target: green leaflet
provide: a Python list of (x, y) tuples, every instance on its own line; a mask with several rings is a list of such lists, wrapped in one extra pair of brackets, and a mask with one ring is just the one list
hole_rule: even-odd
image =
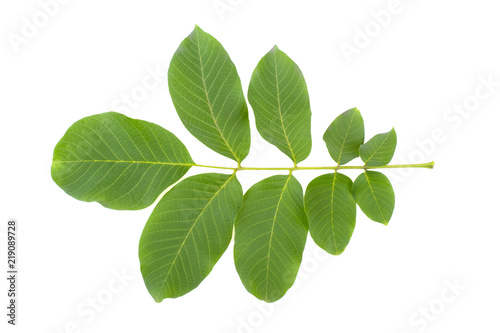
[(395, 205), (395, 195), (391, 184), (388, 178), (384, 174), (373, 171), (365, 171), (365, 173), (360, 174), (355, 181), (352, 189), (354, 197), (359, 206), (366, 216), (375, 221), (387, 225), (392, 215)]
[(169, 90), (175, 107), (180, 118), (187, 129), (199, 140), (213, 150), (240, 163), (248, 155), (250, 144), (250, 131), (247, 105), (243, 93), (240, 80), (235, 67), (222, 45), (213, 37), (196, 26), (192, 33), (181, 43), (171, 61), (168, 73)]
[(359, 151), (361, 159), (364, 161), (366, 166), (382, 166), (386, 165), (391, 161), (394, 154), (397, 142), (397, 137), (394, 128), (387, 133), (377, 134), (366, 143), (360, 146)]
[(316, 244), (329, 253), (335, 255), (339, 255), (344, 251), (350, 240), (355, 227), (356, 213), (356, 203), (351, 192), (352, 188), (352, 182), (350, 178), (337, 172), (333, 174), (325, 174), (314, 179), (307, 187), (304, 201), (309, 223), (309, 231)]
[(285, 153), (295, 164), (306, 159), (310, 152), (312, 144), (311, 135), (311, 114), (308, 91), (305, 80), (298, 66), (283, 52), (275, 47), (262, 58), (254, 71), (249, 85), (248, 98), (255, 114), (257, 128), (262, 137)]
[(182, 142), (170, 132), (155, 124), (140, 120), (132, 119), (115, 112), (109, 112), (83, 118), (72, 125), (55, 147), (51, 172), (53, 180), (67, 193), (77, 199), (90, 202), (95, 200), (106, 207), (121, 210), (135, 210), (142, 209), (152, 204), (165, 189), (180, 179), (194, 163)]
[(141, 264), (141, 271), (148, 290), (155, 300), (159, 302), (165, 298), (173, 298), (181, 296), (196, 288), (209, 273), (229, 245), (231, 239), (235, 217), (241, 205), (243, 193), (235, 174), (230, 175), (224, 174), (211, 173), (192, 176), (182, 181), (178, 184), (163, 197), (148, 220), (141, 237), (139, 248), (139, 256)]
[(362, 116), (357, 108), (353, 108), (339, 115), (331, 124), (326, 131), (323, 137), (332, 159), (340, 165), (345, 164), (357, 157), (359, 157), (359, 148), (364, 142), (364, 124)]
[(267, 302), (273, 302), (281, 298), (292, 285), (295, 280), (301, 262), (307, 236), (307, 219), (304, 209), (302, 188), (299, 182), (291, 174), (287, 176), (278, 175), (263, 180), (252, 186), (244, 196), (243, 204), (236, 219), (234, 256), (236, 268), (241, 280), (248, 291), (258, 298)]

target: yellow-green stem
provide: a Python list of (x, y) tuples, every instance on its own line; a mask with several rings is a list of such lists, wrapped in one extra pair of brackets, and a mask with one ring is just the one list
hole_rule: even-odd
[(332, 170), (355, 169), (365, 170), (376, 169), (385, 169), (408, 168), (425, 168), (432, 169), (434, 165), (434, 162), (426, 162), (428, 163), (414, 164), (386, 165), (384, 166), (331, 166), (309, 167), (302, 167), (298, 166), (290, 167), (246, 167), (240, 166), (235, 168), (231, 167), (225, 167), (205, 165), (195, 164), (191, 166), (200, 167), (218, 169), (230, 170), (237, 171), (248, 171), (252, 170), (257, 171), (281, 171), (279, 170), (288, 171), (313, 170)]

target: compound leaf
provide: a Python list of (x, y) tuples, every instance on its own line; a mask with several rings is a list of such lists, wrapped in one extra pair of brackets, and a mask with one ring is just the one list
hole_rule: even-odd
[(295, 164), (307, 158), (311, 150), (312, 143), (311, 136), (311, 112), (306, 82), (300, 69), (287, 55), (275, 46), (275, 47), (262, 58), (254, 71), (249, 85), (248, 98), (255, 114), (257, 128), (262, 137), (285, 153)]
[(352, 182), (350, 178), (337, 172), (332, 174), (325, 174), (314, 179), (307, 187), (304, 201), (309, 223), (309, 231), (316, 244), (329, 253), (335, 255), (339, 255), (344, 251), (350, 240), (355, 227), (356, 213), (356, 203), (352, 194)]
[(196, 288), (211, 271), (214, 266), (229, 245), (232, 235), (235, 217), (241, 205), (243, 193), (235, 174), (230, 175), (212, 173), (198, 175), (187, 178), (172, 188), (161, 200), (148, 220), (141, 237), (139, 248), (139, 255), (142, 274), (147, 288), (157, 303), (166, 298), (175, 298), (183, 295)]
[(377, 134), (366, 143), (360, 146), (359, 151), (361, 159), (364, 161), (366, 166), (382, 166), (386, 165), (391, 161), (394, 154), (397, 142), (397, 137), (394, 128), (387, 133)]
[(339, 115), (331, 124), (326, 131), (323, 137), (329, 152), (334, 161), (341, 165), (345, 164), (357, 157), (359, 157), (359, 148), (364, 142), (364, 124), (362, 116), (357, 108), (353, 108)]
[(182, 42), (172, 58), (168, 72), (169, 89), (174, 105), (181, 120), (190, 133), (208, 147), (221, 154), (238, 162), (242, 161), (248, 154), (250, 147), (250, 131), (247, 105), (243, 93), (240, 80), (234, 65), (226, 51), (216, 39), (196, 26), (192, 33)]
[(387, 225), (392, 215), (395, 205), (395, 195), (391, 184), (388, 178), (382, 173), (371, 171), (365, 171), (365, 173), (359, 175), (355, 181), (352, 189), (354, 197), (359, 206), (366, 216), (375, 221)]
[(51, 172), (53, 180), (67, 193), (77, 199), (88, 202), (96, 201), (106, 207), (119, 210), (135, 210), (142, 209), (152, 204), (163, 191), (182, 177), (194, 163), (186, 148), (176, 136), (156, 124), (130, 118), (115, 112), (109, 112), (83, 118), (72, 125), (55, 147)]
[(263, 180), (252, 186), (244, 196), (242, 207), (236, 218), (234, 255), (236, 268), (241, 280), (248, 291), (258, 298), (267, 302), (273, 302), (281, 298), (292, 285), (295, 280), (301, 262), (307, 236), (307, 219), (304, 209), (302, 188), (299, 182), (291, 175), (278, 175)]

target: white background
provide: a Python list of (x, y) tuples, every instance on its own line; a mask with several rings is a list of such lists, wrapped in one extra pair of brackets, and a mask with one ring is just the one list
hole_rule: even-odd
[[(45, 23), (41, 0), (3, 1), (0, 5), (1, 38), (0, 85), (1, 134), (0, 236), (5, 237), (6, 219), (17, 218), (20, 224), (19, 326), (13, 328), (6, 324), (6, 280), (0, 282), (1, 331), (17, 332), (305, 332), (499, 332), (500, 302), (498, 187), (498, 136), (500, 97), (499, 4), (490, 0), (460, 1), (401, 0), (382, 28), (371, 13), (393, 8), (390, 0), (326, 1), (293, 1), (235, 0), (177, 1), (73, 0), (61, 5)], [(342, 257), (326, 256), (309, 238), (298, 282), (283, 299), (270, 306), (257, 301), (241, 285), (232, 260), (232, 245), (199, 288), (185, 296), (156, 304), (147, 292), (140, 275), (137, 251), (141, 231), (154, 206), (138, 212), (110, 211), (95, 203), (82, 203), (65, 194), (49, 177), (53, 148), (69, 126), (82, 117), (115, 109), (129, 116), (155, 122), (173, 132), (186, 144), (196, 162), (231, 166), (231, 162), (206, 148), (184, 129), (169, 98), (165, 72), (176, 47), (197, 24), (222, 42), (237, 66), (245, 92), (252, 72), (259, 59), (276, 44), (298, 63), (307, 80), (312, 106), (313, 150), (303, 166), (332, 164), (322, 139), (323, 132), (339, 113), (358, 106), (365, 120), (367, 138), (395, 127), (399, 137), (394, 163), (436, 161), (435, 170), (421, 169), (406, 173), (392, 171), (397, 202), (393, 218), (387, 227), (367, 219), (359, 209), (355, 235)], [(245, 165), (288, 166), (291, 162), (275, 148), (267, 144), (253, 131), (253, 149)], [(133, 107), (124, 107), (121, 97), (139, 91), (150, 70), (161, 70), (160, 83)], [(270, 173), (248, 172), (237, 175), (245, 190)], [(320, 172), (295, 172), (304, 187)], [(0, 238), (2, 270), (5, 266), (5, 238)], [(348, 44), (358, 52), (347, 57), (342, 50)], [(29, 34), (25, 25), (35, 21), (39, 28)], [(372, 29), (367, 42), (358, 33), (366, 28)], [(97, 297), (102, 303), (93, 311), (88, 302)], [(127, 279), (121, 283), (114, 275), (126, 273)], [(216, 4), (229, 6), (222, 12), (215, 9)], [(497, 83), (490, 87), (481, 82), (489, 79)], [(207, 171), (193, 168), (188, 175)]]

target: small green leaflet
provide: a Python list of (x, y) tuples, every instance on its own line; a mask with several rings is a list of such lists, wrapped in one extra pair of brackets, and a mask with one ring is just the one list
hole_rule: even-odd
[(287, 55), (275, 46), (261, 59), (252, 75), (249, 87), (248, 96), (249, 101), (255, 114), (256, 126), (263, 138), (278, 148), (290, 158), (296, 164), (308, 157), (312, 147), (311, 130), (311, 112), (308, 92), (305, 80), (300, 69)]
[(391, 161), (394, 154), (397, 142), (397, 137), (394, 128), (392, 130), (386, 133), (378, 134), (376, 135), (366, 143), (360, 146), (359, 151), (361, 159), (364, 161), (366, 166), (382, 166), (386, 165)]
[(175, 135), (155, 124), (130, 118), (115, 112), (109, 112), (84, 118), (73, 124), (55, 147), (51, 172), (53, 180), (67, 193), (77, 199), (89, 202), (96, 201), (106, 207), (121, 210), (135, 210), (142, 209), (152, 204), (165, 189), (180, 179), (194, 163), (184, 145)]
[(141, 271), (148, 290), (155, 300), (159, 302), (166, 298), (173, 298), (181, 296), (196, 288), (211, 271), (214, 266), (229, 245), (232, 235), (235, 217), (241, 205), (243, 195), (241, 186), (234, 175), (211, 173), (198, 175), (187, 178), (179, 183), (163, 197), (148, 220), (143, 232), (139, 246), (139, 256), (141, 264)]
[(325, 174), (314, 179), (307, 187), (304, 201), (309, 223), (309, 229), (311, 236), (317, 245), (329, 253), (335, 255), (339, 255), (344, 251), (350, 240), (355, 227), (356, 215), (356, 203), (351, 192), (352, 188), (352, 182), (350, 178), (338, 172), (331, 174)]
[(331, 156), (339, 165), (343, 165), (357, 157), (359, 157), (359, 148), (364, 142), (364, 124), (362, 116), (357, 108), (353, 108), (339, 115), (331, 124), (326, 131), (323, 137)]
[(243, 204), (236, 219), (235, 228), (235, 235), (234, 256), (236, 269), (246, 289), (256, 297), (267, 302), (273, 302), (281, 298), (292, 285), (295, 280), (301, 262), (307, 236), (307, 219), (304, 209), (302, 186), (291, 174), (287, 176), (279, 175), (264, 179), (251, 187), (244, 196)]
[(250, 131), (247, 105), (243, 93), (240, 80), (235, 67), (222, 45), (213, 37), (196, 26), (192, 33), (181, 43), (171, 61), (168, 73), (169, 90), (175, 107), (180, 118), (187, 129), (199, 140), (213, 150), (240, 163), (247, 156), (250, 148)]
[(355, 181), (352, 189), (354, 197), (359, 206), (366, 216), (375, 221), (387, 225), (392, 215), (395, 205), (395, 195), (391, 184), (388, 178), (384, 174), (373, 171), (365, 171), (365, 173), (360, 174)]

